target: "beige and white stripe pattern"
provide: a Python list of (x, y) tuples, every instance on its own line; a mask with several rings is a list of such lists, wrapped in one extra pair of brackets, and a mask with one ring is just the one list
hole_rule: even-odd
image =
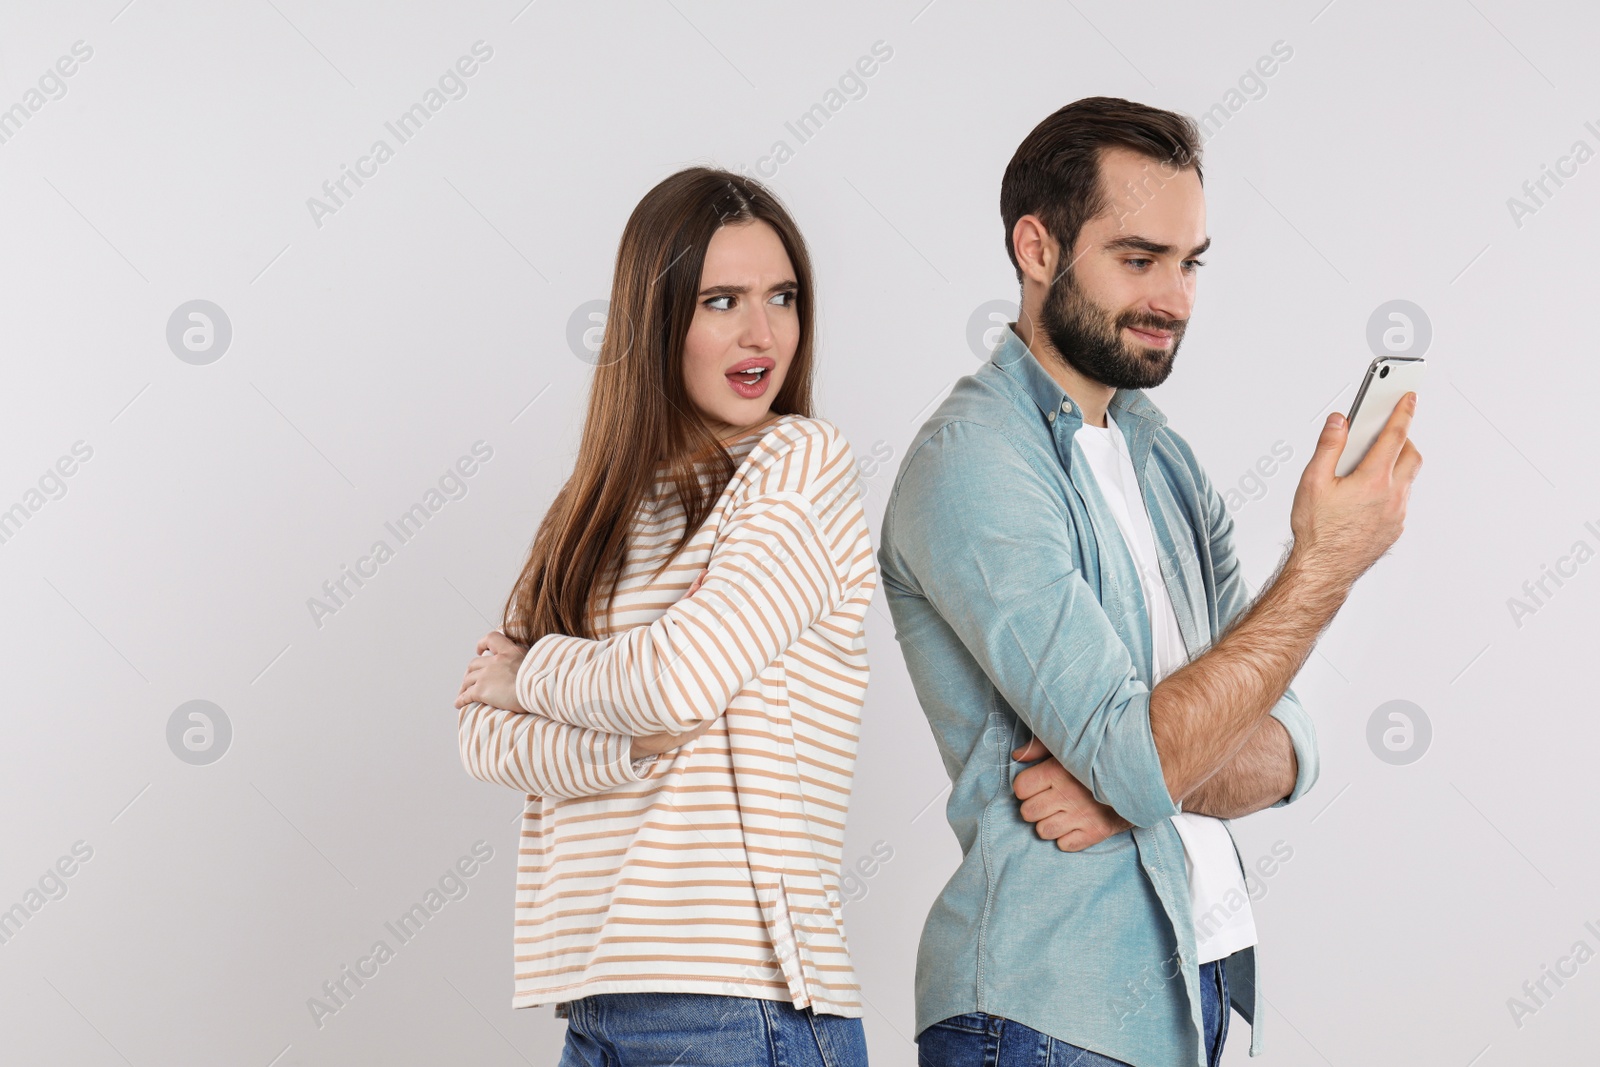
[[(863, 626), (879, 576), (850, 447), (835, 426), (823, 420), (790, 415), (729, 445), (739, 466), (703, 527), (655, 581), (648, 580), (683, 528), (683, 510), (663, 492), (638, 515), (615, 597), (596, 626), (597, 641), (549, 634), (531, 647), (516, 677), (522, 713), (469, 704), (459, 716), (461, 759), (473, 776), (526, 792), (518, 868), (513, 1006), (523, 1007), (609, 992), (684, 991), (773, 999), (855, 1018), (863, 1011), (844, 936), (839, 888), (845, 818), (868, 674)], [(638, 769), (629, 758), (631, 735), (685, 731), (708, 717), (716, 722), (699, 738)], [(703, 568), (707, 576), (692, 598), (683, 595)]]

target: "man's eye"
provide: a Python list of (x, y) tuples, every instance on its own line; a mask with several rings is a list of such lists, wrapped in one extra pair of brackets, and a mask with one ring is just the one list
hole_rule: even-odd
[[(1144, 265), (1147, 265), (1154, 261), (1147, 258), (1137, 258), (1124, 261), (1127, 265), (1137, 270), (1142, 270)], [(1184, 261), (1185, 270), (1190, 270), (1205, 265), (1205, 261), (1198, 259), (1190, 259)]]

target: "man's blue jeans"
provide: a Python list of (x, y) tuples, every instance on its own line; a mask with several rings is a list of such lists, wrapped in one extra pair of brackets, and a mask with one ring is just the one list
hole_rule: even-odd
[(559, 1067), (843, 1067), (867, 1067), (867, 1052), (861, 1019), (798, 1010), (786, 1002), (710, 994), (653, 992), (593, 995), (569, 1002), (566, 1041)]
[[(928, 1027), (919, 1037), (918, 1067), (1128, 1067), (1125, 1063), (1050, 1037), (1017, 1022), (978, 1012), (951, 1017)], [(1207, 1060), (1210, 1067), (1219, 1066), (1227, 1031), (1230, 1005), (1222, 959), (1199, 966)]]

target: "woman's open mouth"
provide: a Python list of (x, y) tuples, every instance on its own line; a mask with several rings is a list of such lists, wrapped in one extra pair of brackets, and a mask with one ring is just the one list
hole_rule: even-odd
[(726, 379), (731, 387), (741, 398), (752, 399), (762, 396), (766, 391), (772, 375), (773, 368), (769, 362), (753, 362), (750, 366), (727, 372)]

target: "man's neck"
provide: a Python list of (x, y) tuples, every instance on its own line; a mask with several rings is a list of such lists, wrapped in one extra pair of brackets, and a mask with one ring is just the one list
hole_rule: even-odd
[(1031, 329), (1027, 315), (1015, 325), (1015, 331), (1041, 365), (1076, 404), (1085, 424), (1102, 428), (1107, 426), (1106, 413), (1110, 401), (1116, 393), (1116, 389), (1081, 374), (1063, 358), (1043, 331)]

